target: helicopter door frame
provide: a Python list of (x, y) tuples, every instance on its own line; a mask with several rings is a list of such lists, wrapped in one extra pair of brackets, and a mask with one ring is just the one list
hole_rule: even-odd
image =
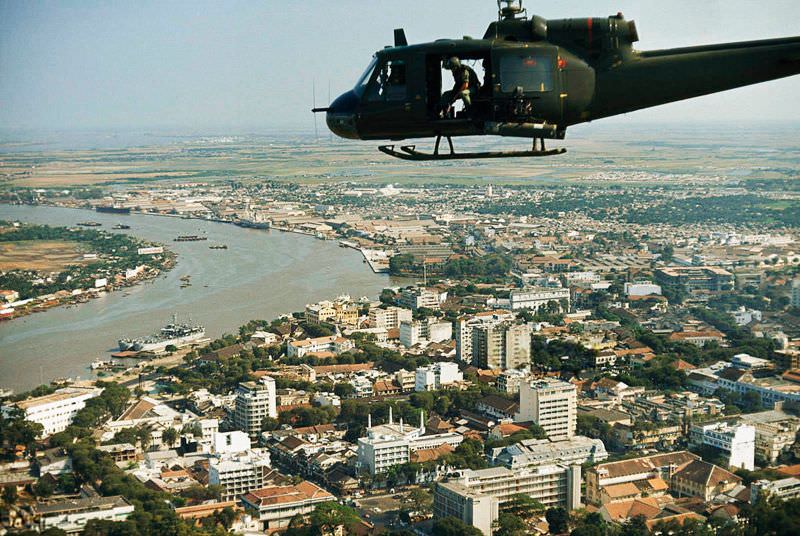
[(415, 132), (426, 120), (423, 94), (418, 86), (419, 73), (424, 71), (416, 55), (379, 55), (375, 70), (372, 74), (361, 99), (360, 127), (370, 136), (390, 137), (395, 138), (398, 131)]

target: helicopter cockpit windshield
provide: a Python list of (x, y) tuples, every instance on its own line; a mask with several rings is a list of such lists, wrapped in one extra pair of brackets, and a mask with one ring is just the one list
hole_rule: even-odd
[(375, 55), (368, 66), (364, 72), (359, 78), (354, 88), (354, 92), (360, 97), (362, 97), (371, 78), (377, 64), (378, 60)]

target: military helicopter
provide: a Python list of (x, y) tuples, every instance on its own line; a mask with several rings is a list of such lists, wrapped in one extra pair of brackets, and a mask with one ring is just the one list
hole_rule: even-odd
[[(409, 45), (403, 28), (394, 31), (394, 45), (377, 52), (354, 88), (337, 98), (327, 108), (314, 108), (314, 112), (326, 112), (326, 123), (334, 134), (349, 139), (398, 141), (415, 138), (436, 138), (433, 153), (419, 152), (414, 145), (382, 145), (379, 150), (395, 158), (418, 161), (549, 156), (565, 153), (566, 149), (545, 149), (545, 139), (563, 140), (570, 126), (664, 104), (785, 77), (800, 73), (800, 37), (795, 37), (642, 52), (632, 48), (639, 38), (634, 21), (626, 21), (621, 13), (607, 18), (547, 20), (538, 16), (529, 17), (520, 0), (498, 0), (498, 20), (491, 23), (482, 39), (444, 39), (425, 44)], [(483, 70), (483, 81), (468, 108), (443, 114), (442, 96), (451, 76), (442, 68), (452, 57), (474, 67), (476, 74)], [(533, 139), (530, 151), (456, 153), (453, 146), (453, 137), (490, 135)], [(448, 142), (449, 152), (439, 151), (443, 137)]]

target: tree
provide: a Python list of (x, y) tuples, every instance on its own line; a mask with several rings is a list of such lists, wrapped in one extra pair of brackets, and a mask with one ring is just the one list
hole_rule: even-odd
[(54, 486), (51, 479), (49, 477), (45, 478), (40, 478), (33, 487), (34, 494), (38, 497), (49, 497), (53, 494), (54, 490)]
[(15, 504), (17, 500), (18, 496), (17, 489), (15, 485), (8, 485), (3, 488), (3, 500), (6, 504), (11, 505)]
[(501, 513), (498, 518), (497, 523), (497, 530), (493, 533), (497, 536), (523, 536), (526, 532), (526, 526), (522, 519), (512, 514), (506, 513)]
[(263, 433), (264, 432), (277, 430), (280, 426), (280, 422), (276, 418), (270, 417), (264, 417), (262, 421), (261, 429)]
[(456, 517), (447, 517), (436, 520), (433, 524), (431, 532), (431, 536), (482, 536), (483, 533), (475, 527), (466, 524)]
[(504, 503), (502, 509), (503, 511), (524, 519), (528, 519), (542, 512), (547, 508), (541, 503), (530, 496), (525, 494), (516, 494), (509, 498), (509, 500)]
[(162, 441), (171, 448), (178, 441), (179, 435), (178, 431), (175, 428), (169, 427), (162, 432)]
[(430, 512), (432, 505), (432, 497), (430, 493), (423, 488), (415, 488), (409, 493), (408, 498), (414, 511), (422, 513), (426, 513)]
[(355, 392), (354, 386), (349, 383), (337, 383), (334, 387), (334, 393), (341, 398), (348, 398), (353, 396)]
[(562, 507), (555, 507), (547, 510), (545, 516), (549, 526), (549, 530), (551, 534), (563, 534), (568, 530), (569, 518), (568, 512)]

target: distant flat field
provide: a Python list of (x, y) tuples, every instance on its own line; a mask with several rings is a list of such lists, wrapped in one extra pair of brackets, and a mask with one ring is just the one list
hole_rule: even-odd
[(80, 243), (67, 241), (35, 241), (0, 242), (0, 271), (17, 270), (32, 270), (46, 272), (53, 272), (62, 271), (66, 266), (78, 264), (84, 262), (80, 249)]

